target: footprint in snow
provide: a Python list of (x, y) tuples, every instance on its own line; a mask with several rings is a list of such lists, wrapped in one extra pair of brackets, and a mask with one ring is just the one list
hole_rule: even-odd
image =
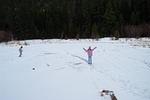
[(74, 65), (79, 65), (83, 63), (80, 62), (78, 63), (74, 63)]

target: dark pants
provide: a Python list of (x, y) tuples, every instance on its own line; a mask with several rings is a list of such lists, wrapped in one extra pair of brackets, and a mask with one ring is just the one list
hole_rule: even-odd
[(19, 57), (21, 57), (22, 56), (22, 52), (21, 51)]

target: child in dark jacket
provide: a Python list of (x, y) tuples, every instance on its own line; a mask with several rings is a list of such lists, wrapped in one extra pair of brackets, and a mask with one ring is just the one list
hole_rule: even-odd
[(19, 57), (23, 56), (22, 55), (23, 49), (22, 51), (23, 47), (22, 45), (19, 49)]

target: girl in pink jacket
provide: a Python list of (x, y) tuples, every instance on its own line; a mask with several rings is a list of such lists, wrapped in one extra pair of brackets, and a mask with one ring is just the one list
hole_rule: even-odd
[(90, 45), (88, 49), (83, 48), (86, 53), (87, 51), (88, 59), (88, 64), (92, 64), (92, 59), (93, 51), (98, 47), (96, 47), (92, 49), (91, 50), (91, 46)]

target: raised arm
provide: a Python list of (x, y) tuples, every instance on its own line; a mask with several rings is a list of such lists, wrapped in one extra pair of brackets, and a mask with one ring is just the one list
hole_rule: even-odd
[(84, 48), (82, 49), (86, 52), (88, 51)]
[(98, 47), (96, 47), (91, 50), (93, 51)]

